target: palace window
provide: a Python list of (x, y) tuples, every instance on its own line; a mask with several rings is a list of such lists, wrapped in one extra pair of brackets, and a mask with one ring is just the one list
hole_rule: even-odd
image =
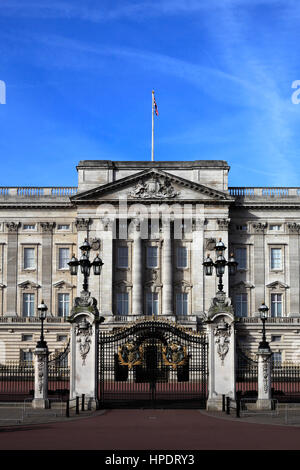
[(272, 356), (271, 357), (272, 363), (275, 364), (281, 364), (282, 362), (282, 353), (280, 352), (273, 352)]
[(282, 317), (282, 294), (271, 294), (271, 317)]
[(158, 315), (158, 306), (159, 308), (158, 299), (158, 293), (154, 293), (150, 292), (152, 293), (147, 293), (146, 300), (146, 307), (147, 315)]
[(21, 340), (26, 342), (28, 341), (32, 341), (33, 339), (33, 335), (31, 334), (22, 334), (22, 338)]
[(182, 316), (187, 315), (188, 315), (188, 294), (186, 293), (177, 293), (176, 296), (176, 315)]
[(120, 268), (128, 268), (128, 247), (124, 246), (120, 246), (122, 247), (118, 247), (117, 266)]
[(59, 248), (59, 269), (67, 269), (69, 268), (68, 263), (70, 260), (70, 252), (69, 248)]
[(247, 317), (248, 313), (248, 297), (247, 293), (243, 293), (239, 294), (236, 294), (235, 297), (235, 312), (236, 316), (241, 317)]
[(271, 260), (270, 258), (271, 264), (271, 269), (274, 270), (278, 269), (281, 270), (282, 268), (282, 252), (281, 248), (271, 248)]
[(26, 230), (35, 230), (35, 225), (33, 224), (23, 224), (23, 229)]
[(24, 256), (23, 263), (24, 269), (35, 269), (35, 248), (27, 247), (29, 248), (24, 248), (23, 255)]
[(70, 226), (69, 224), (65, 225), (63, 224), (59, 224), (57, 227), (58, 230), (69, 230)]
[(237, 269), (247, 269), (247, 248), (245, 247), (240, 247), (235, 249), (234, 253), (236, 261), (238, 262)]
[(22, 350), (20, 351), (21, 355), (21, 361), (24, 362), (32, 362), (33, 360), (33, 352), (31, 351), (26, 351)]
[(22, 314), (23, 312), (23, 317), (33, 317), (35, 312), (35, 294), (29, 293), (24, 293), (23, 296), (23, 309)]
[(271, 338), (271, 342), (280, 342), (282, 337), (279, 335), (272, 335)]
[(158, 266), (158, 247), (156, 246), (148, 246), (147, 249), (147, 267), (150, 268), (157, 268)]
[(129, 297), (128, 292), (120, 292), (122, 293), (117, 293), (117, 315), (127, 316), (128, 315), (129, 305)]
[(280, 231), (282, 226), (280, 225), (270, 225), (269, 228), (270, 231)]
[(187, 247), (183, 246), (179, 246), (181, 247), (177, 247), (177, 268), (187, 268), (188, 266)]
[(67, 317), (69, 314), (69, 303), (70, 295), (67, 293), (59, 293), (58, 296), (58, 317)]
[(66, 342), (67, 340), (67, 335), (58, 335), (57, 337), (57, 341), (60, 342)]

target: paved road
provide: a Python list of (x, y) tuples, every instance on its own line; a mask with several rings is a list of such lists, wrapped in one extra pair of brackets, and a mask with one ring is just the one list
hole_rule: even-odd
[(300, 427), (258, 424), (249, 423), (232, 419), (212, 416), (197, 410), (110, 410), (101, 415), (64, 422), (60, 422), (36, 425), (0, 427), (0, 450), (17, 450), (130, 450), (230, 450), (234, 449), (251, 450), (300, 450)]

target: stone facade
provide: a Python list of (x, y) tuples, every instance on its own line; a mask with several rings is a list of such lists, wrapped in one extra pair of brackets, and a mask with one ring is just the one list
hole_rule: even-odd
[(121, 326), (141, 315), (162, 315), (193, 329), (200, 329), (217, 289), (217, 276), (204, 276), (202, 261), (209, 252), (214, 260), (214, 244), (221, 237), (227, 248), (225, 255), (227, 259), (232, 250), (239, 261), (238, 273), (231, 279), (226, 271), (223, 278), (224, 290), (231, 297), (235, 312), (238, 344), (256, 354), (262, 328), (256, 312), (262, 300), (268, 305), (270, 317), (266, 324), (268, 340), (272, 349), (282, 361), (299, 361), (300, 339), (300, 265), (299, 260), (300, 188), (228, 188), (229, 167), (226, 161), (158, 162), (121, 162), (100, 160), (78, 162), (78, 188), (0, 188), (0, 362), (30, 358), (40, 334), (40, 322), (37, 316), (37, 307), (43, 297), (48, 307), (48, 316), (45, 322), (45, 335), (50, 351), (62, 349), (68, 341), (71, 326), (67, 321), (74, 299), (82, 289), (83, 275), (71, 276), (66, 263), (73, 253), (80, 257), (79, 248), (86, 237), (92, 245), (91, 259), (99, 252), (104, 263), (100, 277), (91, 275), (89, 281), (90, 294), (98, 300), (99, 312), (106, 319), (100, 327), (108, 329)]

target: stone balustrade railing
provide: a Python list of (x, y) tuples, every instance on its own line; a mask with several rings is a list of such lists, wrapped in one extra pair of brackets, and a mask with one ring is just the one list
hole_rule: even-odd
[(0, 187), (0, 197), (32, 197), (30, 198), (39, 197), (44, 197), (42, 196), (51, 197), (62, 197), (71, 196), (76, 194), (78, 189), (77, 187)]
[[(267, 324), (300, 324), (300, 317), (276, 317), (272, 318), (267, 318), (266, 323)], [(244, 318), (239, 318), (239, 323), (256, 324), (260, 323), (261, 325), (261, 319), (258, 317), (242, 317)]]
[[(0, 317), (0, 324), (3, 323), (41, 323), (40, 319), (37, 317)], [(47, 317), (45, 321), (45, 323), (63, 323), (67, 322), (67, 319), (63, 317)]]
[(300, 196), (300, 187), (229, 187), (228, 189), (230, 196), (241, 197), (250, 197), (277, 198), (296, 197)]

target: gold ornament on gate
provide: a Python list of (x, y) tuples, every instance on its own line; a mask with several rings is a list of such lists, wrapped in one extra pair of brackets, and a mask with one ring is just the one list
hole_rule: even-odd
[(185, 364), (187, 360), (188, 356), (186, 351), (186, 347), (176, 343), (171, 343), (171, 344), (167, 346), (162, 348), (162, 353), (164, 364), (170, 366), (175, 370), (178, 366), (181, 366)]
[(130, 369), (134, 366), (139, 365), (142, 363), (143, 357), (143, 350), (142, 346), (139, 346), (132, 342), (128, 342), (119, 347), (118, 353), (118, 357), (121, 365), (126, 366)]

